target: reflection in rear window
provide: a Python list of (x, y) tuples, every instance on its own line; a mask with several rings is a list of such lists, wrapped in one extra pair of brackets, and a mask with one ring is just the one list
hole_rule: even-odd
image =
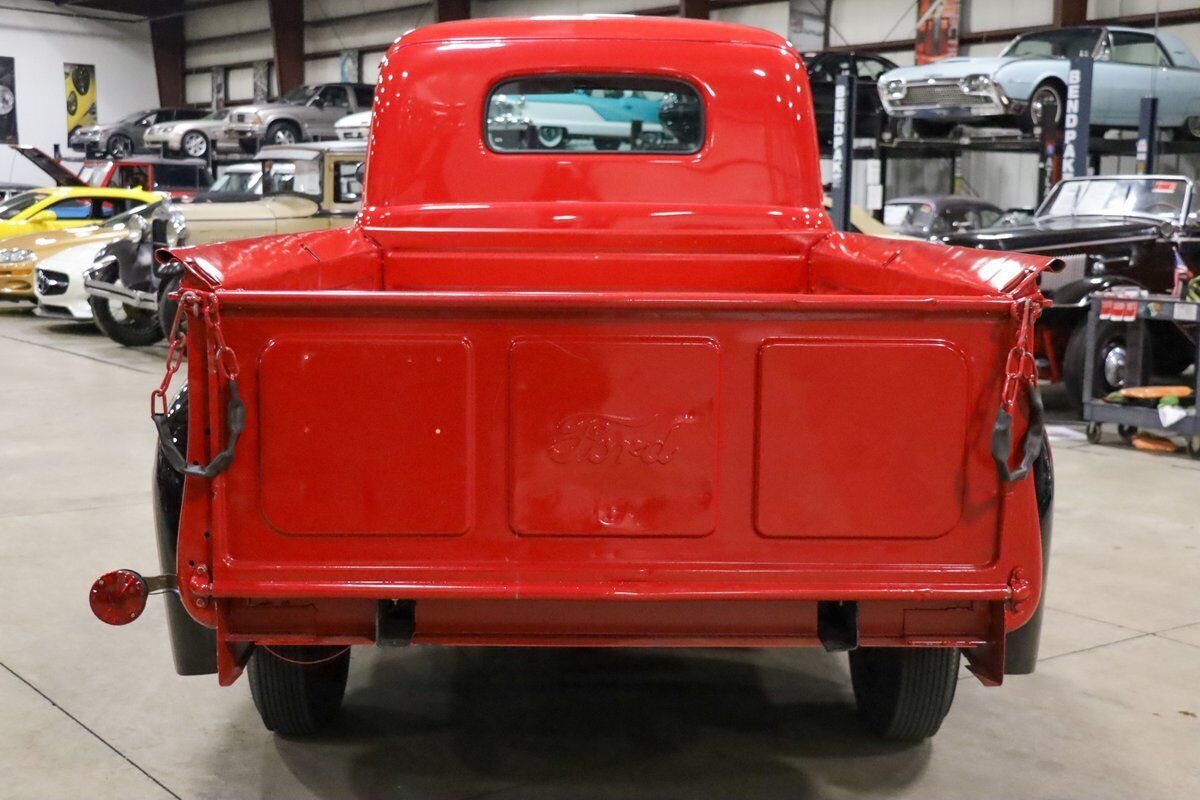
[(486, 135), (489, 146), (498, 152), (548, 151), (648, 153), (675, 152), (691, 153), (699, 150), (705, 134), (701, 97), (691, 85), (677, 80), (636, 76), (539, 76), (511, 80), (497, 85), (489, 96), (486, 112)]

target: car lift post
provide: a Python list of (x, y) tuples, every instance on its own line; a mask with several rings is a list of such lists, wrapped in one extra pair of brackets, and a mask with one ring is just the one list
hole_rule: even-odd
[(1089, 56), (1071, 58), (1064, 104), (1061, 177), (1087, 177), (1089, 166), (1090, 116), (1093, 94), (1093, 59)]
[(1156, 168), (1158, 145), (1158, 99), (1155, 95), (1141, 98), (1138, 135), (1136, 142), (1136, 150), (1137, 170), (1138, 174), (1152, 174)]
[(831, 183), (832, 223), (837, 230), (845, 231), (849, 229), (854, 148), (854, 123), (856, 103), (856, 79), (853, 74), (844, 73), (836, 77), (834, 100), (833, 123)]

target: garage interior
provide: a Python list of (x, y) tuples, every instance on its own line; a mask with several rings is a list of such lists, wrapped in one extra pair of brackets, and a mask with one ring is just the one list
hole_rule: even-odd
[[(341, 716), (329, 729), (307, 740), (274, 735), (261, 727), (245, 681), (223, 689), (213, 676), (178, 677), (166, 639), (166, 606), (152, 597), (137, 625), (100, 626), (82, 598), (94, 579), (114, 567), (158, 564), (150, 480), (157, 436), (146, 415), (146, 397), (161, 382), (167, 342), (124, 347), (89, 323), (34, 314), (30, 301), (0, 303), (0, 402), (11, 417), (0, 440), (0, 675), (0, 798), (126, 797), (459, 798), (996, 797), (1183, 798), (1200, 796), (1200, 516), (1196, 512), (1200, 462), (1186, 445), (1131, 447), (1138, 434), (1111, 422), (1089, 426), (1062, 382), (1043, 382), (1055, 472), (1055, 526), (1037, 671), (985, 689), (962, 664), (955, 704), (936, 738), (914, 744), (877, 741), (857, 725), (846, 657), (812, 648), (357, 648)], [(592, 14), (677, 16), (754, 26), (788, 38), (799, 52), (877, 54), (902, 67), (915, 64), (920, 10), (912, 0), (456, 0), (9, 0), (0, 7), (0, 56), (14, 56), (19, 143), (70, 159), (58, 68), (91, 64), (100, 124), (157, 107), (217, 110), (264, 103), (305, 84), (374, 83), (390, 44), (409, 29), (467, 18)], [(887, 201), (908, 196), (968, 195), (1005, 210), (1036, 209), (1048, 195), (1046, 171), (1062, 170), (1032, 134), (964, 128), (934, 141), (905, 131), (892, 140), (854, 140), (846, 200), (881, 221)], [(1170, 33), (1200, 55), (1200, 4), (1183, 0), (962, 0), (954, 37), (959, 57), (995, 57), (1018, 35), (1075, 26), (1119, 26)], [(1091, 168), (1099, 177), (1146, 173), (1136, 130), (1114, 128), (1093, 141)], [(1168, 129), (1154, 141), (1153, 175), (1200, 179), (1200, 144)], [(0, 181), (40, 187), (47, 176), (14, 149), (0, 144)], [(249, 155), (214, 147), (203, 158), (218, 179)], [(838, 152), (822, 143), (821, 174), (830, 182)], [(1153, 382), (1195, 386), (1195, 364), (1174, 376)], [(1200, 115), (1199, 70), (1193, 90)]]

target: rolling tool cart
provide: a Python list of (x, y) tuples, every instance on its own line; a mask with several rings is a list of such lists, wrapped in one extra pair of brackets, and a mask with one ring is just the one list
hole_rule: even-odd
[(1127, 321), (1129, 325), (1126, 341), (1125, 376), (1143, 375), (1141, 364), (1147, 350), (1144, 345), (1149, 335), (1147, 321), (1170, 321), (1181, 327), (1195, 346), (1195, 363), (1200, 366), (1200, 303), (1168, 295), (1097, 293), (1091, 299), (1086, 331), (1087, 353), (1084, 373), (1083, 410), (1089, 442), (1100, 442), (1103, 423), (1115, 423), (1122, 438), (1130, 441), (1138, 431), (1155, 431), (1166, 435), (1185, 438), (1188, 455), (1200, 460), (1200, 420), (1195, 403), (1200, 393), (1200, 367), (1193, 372), (1190, 397), (1181, 398), (1180, 409), (1164, 417), (1158, 408), (1134, 402), (1123, 404), (1109, 402), (1104, 398), (1093, 398), (1093, 386), (1097, 367), (1095, 350), (1097, 331), (1101, 320)]

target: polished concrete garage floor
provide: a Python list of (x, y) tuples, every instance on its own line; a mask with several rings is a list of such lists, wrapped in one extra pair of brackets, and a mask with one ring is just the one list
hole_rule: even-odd
[(161, 603), (152, 601), (141, 621), (120, 630), (100, 625), (87, 610), (86, 591), (95, 576), (113, 567), (155, 568), (149, 480), (153, 436), (147, 396), (162, 374), (163, 349), (125, 350), (89, 329), (34, 319), (25, 312), (0, 307), (0, 707), (0, 798), (251, 798), (760, 798), (851, 797), (1196, 798), (1200, 789), (1200, 463), (1060, 438), (1056, 443), (1059, 501), (1042, 661), (1037, 674), (989, 691), (964, 676), (954, 709), (935, 741), (906, 748), (872, 741), (855, 725), (845, 659), (811, 651), (568, 651), (458, 650), (356, 651), (343, 719), (316, 741), (285, 741), (261, 729), (245, 683), (221, 690), (213, 677), (179, 678), (172, 672)]

